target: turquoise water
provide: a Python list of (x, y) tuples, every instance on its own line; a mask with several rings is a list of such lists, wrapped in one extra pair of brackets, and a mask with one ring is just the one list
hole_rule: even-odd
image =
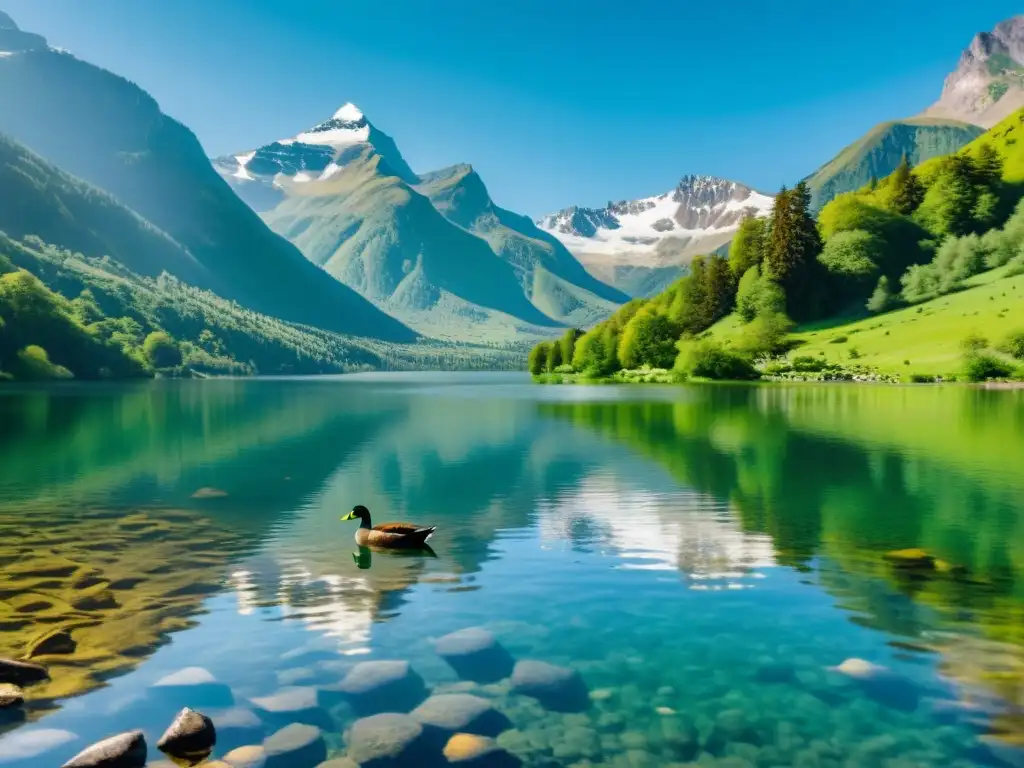
[[(30, 689), (27, 721), (0, 723), (0, 765), (58, 765), (93, 740), (139, 727), (153, 746), (180, 706), (219, 709), (225, 688), (154, 690), (153, 683), (184, 668), (200, 667), (229, 690), (236, 708), (257, 710), (263, 722), (248, 740), (267, 738), (291, 719), (316, 723), (331, 758), (350, 752), (352, 725), (366, 709), (332, 690), (354, 666), (371, 660), (407, 660), (430, 694), (461, 692), (481, 696), (509, 719), (496, 744), (527, 766), (942, 766), (1023, 765), (1024, 641), (1024, 393), (936, 387), (543, 387), (509, 374), (396, 374), (301, 380), (214, 381), (0, 390), (0, 626), (0, 656), (18, 656), (42, 631), (67, 626), (79, 644), (71, 654), (43, 655), (53, 682)], [(574, 670), (587, 692), (571, 706), (526, 694), (500, 670), (494, 683), (462, 679), (433, 645), (439, 637), (470, 627), (485, 628), (515, 661), (537, 660)], [(399, 555), (357, 549), (353, 524), (338, 521), (355, 503), (369, 506), (376, 522), (400, 520), (439, 527), (427, 554)], [(259, 701), (296, 686), (315, 704), (271, 717)], [(398, 764), (429, 765), (445, 740), (416, 743)], [(928, 566), (900, 567), (885, 553), (920, 548)], [(80, 602), (85, 573), (105, 590), (108, 602)], [(871, 663), (868, 679), (842, 672), (856, 659)], [(396, 699), (374, 708), (408, 710), (416, 701)], [(36, 563), (70, 562), (64, 573)], [(307, 766), (297, 755), (280, 765)]]

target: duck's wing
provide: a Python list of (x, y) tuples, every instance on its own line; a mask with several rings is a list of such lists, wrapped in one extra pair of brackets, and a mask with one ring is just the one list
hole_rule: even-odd
[(393, 522), (374, 526), (373, 530), (384, 533), (405, 536), (417, 534), (421, 534), (428, 535), (434, 531), (435, 527), (423, 527), (414, 525), (407, 523)]

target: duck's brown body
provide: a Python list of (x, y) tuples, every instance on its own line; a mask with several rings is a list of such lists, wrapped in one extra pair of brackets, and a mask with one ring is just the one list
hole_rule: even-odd
[(360, 519), (361, 523), (355, 534), (355, 539), (358, 545), (365, 547), (400, 549), (415, 549), (424, 548), (428, 538), (436, 531), (435, 527), (422, 527), (407, 523), (394, 522), (373, 526), (371, 522), (369, 512), (365, 507), (358, 506), (342, 520)]

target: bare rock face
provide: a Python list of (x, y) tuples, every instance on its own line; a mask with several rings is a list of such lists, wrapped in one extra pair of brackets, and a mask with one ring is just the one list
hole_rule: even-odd
[(946, 79), (940, 99), (925, 112), (926, 116), (959, 120), (989, 128), (1024, 106), (1024, 14), (999, 23), (991, 32), (983, 32), (975, 36), (968, 48), (963, 52), (957, 67)]
[(146, 765), (147, 747), (145, 739), (141, 731), (131, 731), (107, 738), (88, 747), (63, 765), (62, 768), (142, 768)]
[(163, 752), (174, 757), (189, 759), (209, 756), (216, 742), (216, 733), (214, 725), (210, 718), (203, 714), (188, 708), (183, 708), (159, 740), (156, 746)]

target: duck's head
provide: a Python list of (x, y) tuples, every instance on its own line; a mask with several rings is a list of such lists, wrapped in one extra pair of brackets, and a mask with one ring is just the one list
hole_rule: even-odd
[(369, 511), (364, 505), (358, 505), (353, 508), (349, 514), (341, 518), (342, 521), (349, 521), (359, 519), (364, 520), (369, 518)]

